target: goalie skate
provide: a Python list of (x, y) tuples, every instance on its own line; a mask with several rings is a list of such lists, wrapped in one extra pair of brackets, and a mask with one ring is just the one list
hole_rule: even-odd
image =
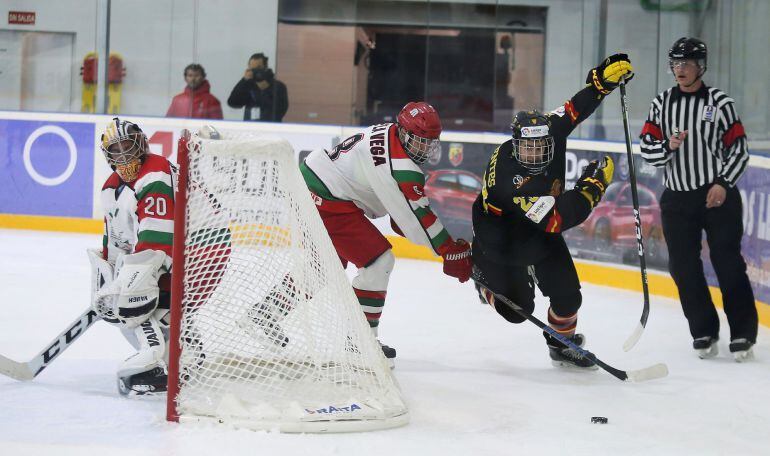
[(147, 371), (131, 375), (118, 378), (118, 389), (120, 394), (124, 396), (135, 396), (152, 395), (160, 393), (165, 393), (167, 390), (167, 373), (165, 368), (159, 366)]

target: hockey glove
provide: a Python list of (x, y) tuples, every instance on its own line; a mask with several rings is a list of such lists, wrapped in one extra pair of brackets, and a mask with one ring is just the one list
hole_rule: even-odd
[(593, 85), (598, 91), (604, 95), (609, 94), (619, 83), (621, 77), (625, 76), (626, 82), (631, 80), (634, 76), (633, 69), (627, 54), (620, 53), (609, 56), (597, 67), (589, 71), (588, 75), (586, 79), (586, 84)]
[(611, 157), (605, 156), (603, 159), (590, 162), (573, 188), (580, 192), (588, 201), (592, 209), (599, 203), (608, 185), (612, 182), (614, 171), (614, 163)]
[(447, 275), (457, 278), (462, 284), (470, 278), (472, 265), (471, 256), (471, 247), (468, 242), (462, 239), (458, 239), (450, 245), (442, 254), (444, 260), (443, 267), (443, 272)]
[(124, 256), (122, 264), (116, 264), (117, 275), (112, 283), (105, 286), (97, 292), (92, 306), (97, 313), (108, 322), (117, 320), (117, 324), (130, 328), (134, 327), (146, 321), (158, 306), (159, 291), (158, 282), (166, 256), (164, 252), (153, 250), (146, 250), (141, 252)]

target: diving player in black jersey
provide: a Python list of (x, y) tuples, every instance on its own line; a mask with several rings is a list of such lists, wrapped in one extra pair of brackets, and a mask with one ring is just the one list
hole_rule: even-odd
[[(588, 73), (586, 86), (556, 110), (544, 114), (537, 111), (521, 111), (512, 120), (512, 138), (498, 147), (492, 155), (485, 171), (482, 190), (473, 206), (473, 248), (474, 276), (530, 313), (534, 310), (534, 285), (550, 300), (548, 323), (555, 330), (582, 347), (586, 337), (576, 332), (577, 312), (581, 304), (580, 284), (574, 264), (561, 232), (582, 223), (602, 197), (613, 176), (614, 165), (610, 156), (591, 162), (571, 190), (564, 191), (566, 145), (568, 136), (578, 124), (591, 115), (601, 102), (618, 84), (621, 77), (632, 79), (633, 69), (626, 54), (614, 54)], [(557, 366), (597, 369), (593, 362), (544, 333), (553, 364)], [(525, 319), (502, 303), (497, 304), (491, 291), (477, 284), (480, 298), (511, 323), (522, 323)]]

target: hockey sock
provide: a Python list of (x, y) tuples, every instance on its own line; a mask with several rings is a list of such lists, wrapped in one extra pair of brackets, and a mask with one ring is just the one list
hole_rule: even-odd
[(386, 291), (377, 291), (361, 290), (354, 287), (354, 292), (369, 323), (370, 327), (375, 328), (379, 325), (379, 321), (383, 308), (386, 295)]
[(556, 315), (551, 307), (549, 308), (548, 315), (548, 322), (550, 327), (560, 334), (568, 338), (572, 337), (575, 333), (577, 318), (577, 312), (564, 317)]

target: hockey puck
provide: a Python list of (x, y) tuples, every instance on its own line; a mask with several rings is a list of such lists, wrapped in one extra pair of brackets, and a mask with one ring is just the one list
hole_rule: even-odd
[(596, 417), (591, 417), (591, 423), (598, 424), (606, 424), (608, 423), (608, 419), (607, 417), (603, 417), (595, 416)]

